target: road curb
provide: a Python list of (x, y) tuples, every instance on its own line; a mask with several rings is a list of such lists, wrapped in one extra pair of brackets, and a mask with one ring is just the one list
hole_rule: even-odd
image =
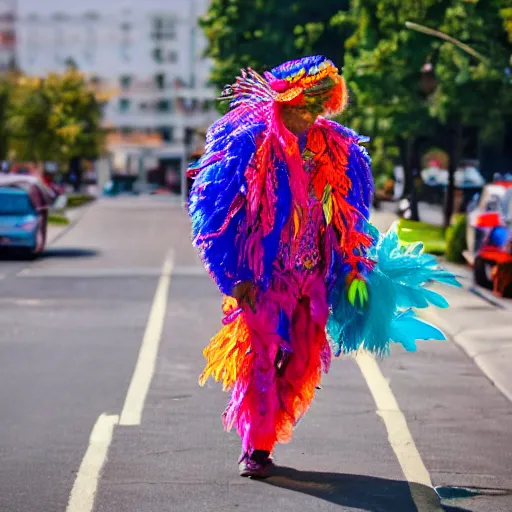
[(47, 246), (51, 245), (57, 241), (65, 234), (70, 230), (83, 218), (90, 208), (92, 208), (96, 201), (92, 201), (92, 202), (86, 205), (73, 209), (66, 214), (71, 217), (69, 223), (57, 232), (51, 237), (47, 241)]

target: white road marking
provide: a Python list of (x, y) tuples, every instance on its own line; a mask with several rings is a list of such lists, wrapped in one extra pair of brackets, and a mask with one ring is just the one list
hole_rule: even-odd
[(140, 425), (144, 405), (154, 371), (166, 313), (168, 293), (174, 261), (174, 252), (170, 251), (165, 260), (158, 285), (156, 291), (134, 373), (128, 391), (120, 419), (120, 425), (127, 426)]
[(372, 394), (377, 407), (377, 413), (382, 419), (386, 427), (390, 444), (399, 462), (405, 477), (408, 481), (412, 498), (419, 512), (442, 511), (439, 500), (433, 488), (430, 476), (423, 462), (410, 432), (404, 415), (400, 409), (387, 380), (383, 375), (375, 359), (367, 353), (361, 353), (356, 356), (356, 361), (363, 375)]
[(203, 266), (195, 265), (189, 266), (181, 266), (173, 268), (173, 275), (183, 277), (208, 277), (208, 273)]
[(18, 273), (17, 277), (22, 278), (99, 278), (132, 277), (156, 277), (161, 275), (161, 270), (153, 267), (136, 267), (116, 268), (112, 267), (108, 268), (87, 268), (83, 267), (75, 268), (66, 268), (38, 267), (31, 269), (26, 269)]
[(88, 447), (77, 474), (70, 496), (66, 512), (92, 512), (93, 510), (95, 496), (97, 491), (100, 474), (106, 460), (110, 444), (112, 440), (114, 427), (118, 424), (119, 416), (102, 414), (99, 417), (92, 431), (90, 438)]

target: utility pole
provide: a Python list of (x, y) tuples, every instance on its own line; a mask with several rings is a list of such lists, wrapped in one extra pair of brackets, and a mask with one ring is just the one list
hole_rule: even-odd
[[(196, 60), (196, 41), (197, 19), (195, 0), (190, 0), (189, 23), (189, 74), (188, 87), (192, 94), (196, 87), (196, 74), (195, 70)], [(187, 178), (186, 174), (191, 150), (191, 144), (189, 140), (188, 131), (189, 131), (186, 126), (184, 132), (182, 163), (180, 177), (180, 192), (182, 205), (185, 206), (188, 200), (188, 191)]]
[(195, 60), (196, 46), (197, 16), (195, 6), (195, 0), (190, 0), (190, 17), (189, 22), (190, 22), (189, 61), (189, 87), (193, 90), (196, 86)]

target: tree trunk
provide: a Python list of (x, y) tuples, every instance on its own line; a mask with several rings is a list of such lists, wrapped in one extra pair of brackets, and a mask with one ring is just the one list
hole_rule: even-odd
[(449, 169), (448, 184), (445, 198), (444, 221), (444, 227), (447, 228), (450, 224), (450, 223), (454, 208), (455, 190), (455, 173), (461, 158), (462, 140), (462, 124), (458, 119), (453, 126), (452, 134)]
[(73, 188), (75, 193), (79, 193), (81, 191), (82, 181), (82, 163), (81, 158), (75, 157), (70, 160), (69, 165), (69, 177), (72, 183)]
[(414, 137), (408, 137), (404, 139), (399, 140), (400, 157), (404, 171), (404, 185), (403, 198), (407, 198), (410, 202), (411, 220), (419, 221), (419, 216), (417, 198), (415, 183), (415, 174), (413, 162), (415, 141)]

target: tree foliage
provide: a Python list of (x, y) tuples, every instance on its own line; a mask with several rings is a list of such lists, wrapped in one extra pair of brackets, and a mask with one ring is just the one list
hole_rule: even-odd
[[(381, 149), (383, 163), (400, 155), (405, 169), (411, 165), (411, 149), (415, 139), (421, 136), (428, 136), (434, 128), (427, 101), (429, 89), (429, 76), (422, 71), (431, 54), (431, 41), (423, 35), (408, 30), (405, 26), (406, 21), (438, 20), (443, 16), (439, 1), (427, 0), (419, 4), (411, 0), (406, 0), (398, 3), (393, 0), (353, 0), (351, 10), (338, 17), (338, 22), (350, 28), (352, 35), (347, 39), (344, 72), (351, 94), (351, 106), (345, 115), (346, 123), (370, 135)], [(377, 171), (380, 162), (376, 161)]]
[(37, 162), (52, 161), (63, 163), (77, 157), (96, 158), (102, 150), (103, 134), (101, 128), (101, 109), (94, 95), (89, 89), (83, 75), (74, 69), (70, 69), (62, 75), (50, 74), (46, 79), (17, 76), (12, 78), (13, 83), (6, 111), (6, 126), (10, 156), (16, 160)]
[[(421, 165), (419, 142), (430, 139), (434, 145), (440, 145), (451, 157), (451, 178), (462, 149), (463, 128), (477, 130), (481, 143), (499, 146), (512, 113), (511, 57), (512, 53), (512, 0), (345, 0), (323, 0), (320, 4), (307, 0), (212, 0), (210, 9), (201, 22), (209, 42), (207, 54), (214, 62), (212, 80), (219, 88), (233, 80), (241, 67), (267, 69), (284, 61), (310, 54), (324, 54), (341, 66), (350, 91), (350, 104), (340, 121), (371, 137), (370, 149), (376, 173), (390, 174), (396, 160), (400, 159), (412, 184), (412, 169)], [(405, 25), (407, 20), (445, 32), (487, 56), (483, 61), (475, 59), (453, 44), (409, 29)]]
[(252, 67), (257, 70), (267, 70), (285, 61), (313, 54), (321, 54), (330, 58), (340, 66), (343, 62), (344, 27), (334, 22), (333, 18), (343, 9), (348, 9), (348, 0), (322, 0), (321, 4), (304, 0), (212, 0), (207, 14), (202, 18), (201, 23), (209, 43), (206, 53), (213, 61), (211, 80), (219, 89), (231, 82), (239, 73), (240, 68)]
[(464, 126), (473, 126), (479, 129), (482, 143), (500, 144), (505, 130), (505, 124), (512, 112), (512, 87), (510, 79), (510, 60), (512, 53), (512, 44), (510, 38), (510, 21), (507, 17), (510, 8), (504, 8), (504, 0), (449, 2), (439, 29), (468, 44), (486, 57), (485, 61), (477, 61), (448, 42), (433, 41), (435, 72), (439, 84), (431, 99), (430, 114), (445, 124), (449, 123), (454, 119)]
[(6, 160), (8, 155), (8, 136), (7, 125), (8, 105), (12, 87), (10, 81), (4, 78), (0, 80), (0, 160)]

